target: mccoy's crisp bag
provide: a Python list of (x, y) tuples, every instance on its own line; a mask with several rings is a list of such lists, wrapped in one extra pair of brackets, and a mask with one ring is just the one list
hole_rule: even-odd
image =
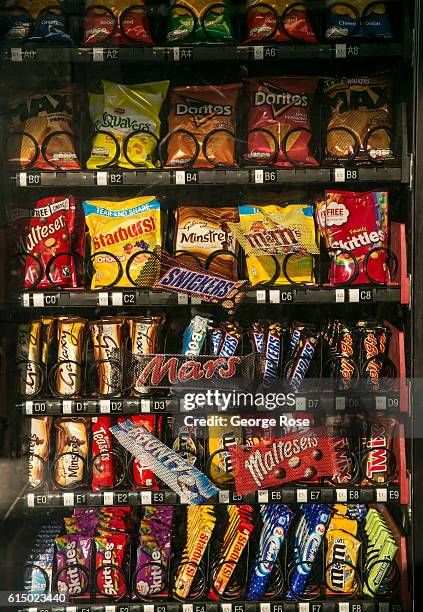
[(32, 43), (47, 42), (51, 44), (72, 44), (72, 38), (66, 30), (66, 18), (62, 11), (62, 4), (61, 0), (6, 0), (2, 8), (5, 9), (5, 16), (1, 18), (6, 20), (6, 39), (19, 40), (25, 40)]
[(192, 166), (197, 167), (232, 166), (236, 165), (235, 154), (236, 126), (236, 107), (241, 87), (239, 83), (217, 86), (189, 86), (172, 89), (168, 126), (169, 132), (167, 166), (174, 167)]
[(30, 94), (18, 93), (11, 96), (10, 112), (8, 124), (7, 156), (10, 166), (14, 169), (34, 168), (44, 170), (79, 170), (80, 166), (75, 147), (73, 127), (73, 87), (61, 88)]
[(393, 158), (392, 143), (392, 79), (387, 75), (382, 76), (327, 79), (324, 82), (325, 95), (330, 114), (326, 139), (326, 153), (329, 160), (354, 159), (358, 161), (379, 161)]
[(316, 37), (308, 17), (307, 7), (305, 3), (297, 0), (268, 0), (264, 2), (261, 0), (247, 0), (247, 27), (248, 35), (245, 43), (260, 41), (283, 42), (301, 42), (305, 43), (316, 42)]
[(98, 0), (86, 0), (85, 5), (84, 28), (84, 44), (97, 44), (106, 42), (110, 44), (125, 45), (150, 45), (154, 44), (150, 34), (146, 0), (113, 0), (102, 3)]
[[(316, 242), (316, 231), (313, 217), (314, 211), (313, 206), (309, 204), (292, 204), (284, 206), (271, 204), (257, 207), (244, 205), (239, 207), (240, 224), (229, 223), (231, 230), (245, 252), (248, 277), (253, 285), (269, 283), (276, 285), (283, 285), (290, 284), (290, 280), (296, 283), (314, 282), (313, 263), (313, 254), (319, 254)], [(289, 278), (283, 274), (283, 263), (287, 256), (286, 271)]]
[(230, 0), (221, 0), (217, 2), (214, 0), (171, 0), (168, 25), (167, 40), (168, 43), (178, 42), (182, 41), (187, 42), (194, 42), (215, 41), (228, 42), (234, 39), (230, 17)]
[(328, 0), (325, 36), (327, 38), (339, 38), (354, 37), (386, 39), (392, 38), (390, 17), (387, 11), (386, 2), (376, 2), (373, 0), (344, 0), (342, 3), (337, 0)]
[(302, 77), (268, 77), (245, 79), (249, 98), (249, 110), (246, 160), (289, 167), (297, 165), (316, 166), (317, 162), (310, 151), (311, 133), (311, 110), (314, 96), (318, 81), (316, 78)]
[(325, 200), (316, 204), (316, 220), (328, 249), (333, 249), (335, 256), (332, 260), (330, 275), (330, 284), (367, 284), (371, 282), (383, 284), (389, 281), (389, 269), (387, 265), (387, 252), (378, 248), (386, 248), (388, 244), (388, 192), (371, 192), (361, 193), (357, 192), (325, 191)]
[(153, 82), (127, 86), (103, 80), (104, 95), (90, 94), (90, 114), (95, 130), (100, 133), (95, 134), (90, 157), (87, 163), (87, 169), (95, 169), (111, 165), (132, 169), (138, 167), (155, 168), (153, 157), (160, 134), (160, 113), (169, 85), (168, 81)]
[[(162, 229), (160, 205), (155, 196), (147, 196), (121, 201), (90, 200), (83, 203), (87, 224), (91, 238), (91, 255), (98, 253), (93, 260), (93, 264), (95, 272), (92, 281), (91, 288), (96, 289), (111, 285), (119, 287), (132, 287), (138, 279), (149, 256), (141, 255), (133, 260), (129, 273), (134, 283), (129, 280), (126, 268), (129, 258), (137, 252), (147, 250), (151, 251), (162, 243)], [(122, 272), (119, 277), (117, 262), (108, 253), (117, 257), (122, 266)]]

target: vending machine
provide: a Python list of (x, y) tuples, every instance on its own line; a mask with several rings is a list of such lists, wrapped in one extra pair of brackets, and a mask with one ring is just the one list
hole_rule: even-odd
[(27, 612), (410, 612), (419, 609), (419, 577), (423, 575), (423, 538), (419, 523), (423, 505), (419, 482), (423, 476), (423, 383), (423, 223), (419, 208), (423, 186), (423, 129), (422, 8), (420, 0), (4, 0), (0, 1), (0, 172), (1, 182), (0, 233), (0, 610)]

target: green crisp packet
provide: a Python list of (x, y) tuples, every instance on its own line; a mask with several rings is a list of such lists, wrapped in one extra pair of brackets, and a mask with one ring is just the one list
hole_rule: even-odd
[(171, 0), (171, 5), (169, 15), (167, 38), (167, 43), (176, 43), (183, 42), (190, 43), (213, 42), (230, 42), (234, 40), (232, 26), (230, 16), (230, 0), (222, 0), (218, 2), (213, 0)]

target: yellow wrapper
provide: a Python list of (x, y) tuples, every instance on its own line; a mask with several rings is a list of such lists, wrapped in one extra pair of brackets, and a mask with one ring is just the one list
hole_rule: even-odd
[(89, 160), (87, 162), (87, 169), (97, 169), (113, 162), (114, 166), (133, 169), (139, 167), (154, 168), (153, 156), (160, 134), (160, 116), (161, 108), (167, 93), (169, 81), (154, 82), (127, 86), (103, 80), (104, 95), (91, 94), (89, 99), (90, 105), (90, 114), (95, 130), (107, 132), (111, 134), (100, 133), (95, 135)]
[[(146, 286), (151, 285), (155, 278), (149, 279), (150, 283), (144, 283), (143, 279), (139, 276), (147, 260), (151, 256), (141, 254), (132, 261), (129, 272), (132, 282), (128, 278), (126, 267), (130, 257), (139, 251), (151, 250), (162, 244), (162, 229), (160, 205), (154, 196), (147, 196), (121, 201), (90, 200), (83, 203), (87, 224), (91, 238), (91, 254), (100, 253), (92, 259), (95, 272), (92, 279), (91, 288), (96, 289), (112, 285), (118, 287)], [(118, 264), (108, 253), (117, 257), (122, 266), (122, 275), (118, 280)]]
[(357, 574), (358, 554), (361, 543), (350, 533), (341, 530), (333, 529), (326, 533), (327, 544), (326, 565), (326, 579), (327, 587), (326, 591), (328, 595), (348, 594), (352, 594), (357, 587), (358, 573)]
[(220, 485), (233, 479), (233, 468), (229, 450), (231, 446), (242, 444), (241, 428), (237, 427), (209, 426), (208, 431), (208, 440), (209, 456), (218, 451), (211, 460), (210, 469), (211, 480)]

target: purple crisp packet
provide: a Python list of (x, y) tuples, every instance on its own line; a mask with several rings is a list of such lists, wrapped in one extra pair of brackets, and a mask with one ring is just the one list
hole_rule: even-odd
[(57, 581), (57, 591), (60, 593), (67, 593), (74, 596), (82, 595), (88, 591), (90, 578), (90, 570), (92, 550), (92, 538), (84, 535), (70, 534), (60, 536), (55, 539), (56, 549)]

